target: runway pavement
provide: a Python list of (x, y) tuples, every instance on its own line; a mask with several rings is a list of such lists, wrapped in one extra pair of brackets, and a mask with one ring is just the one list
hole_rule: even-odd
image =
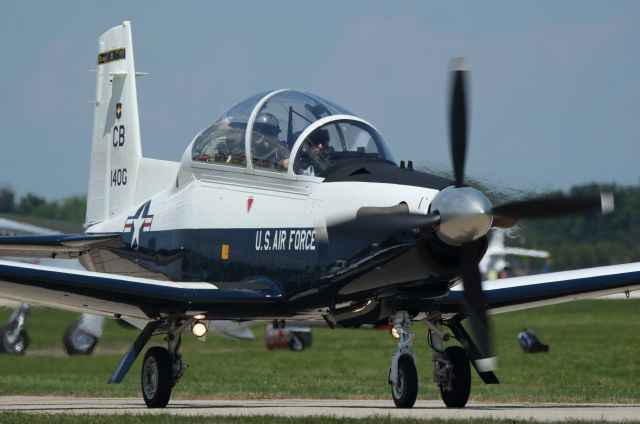
[(633, 421), (640, 422), (640, 404), (497, 404), (472, 402), (462, 409), (448, 409), (439, 401), (418, 401), (413, 409), (397, 409), (390, 400), (220, 400), (190, 400), (172, 399), (168, 407), (164, 409), (147, 409), (141, 399), (133, 398), (75, 398), (53, 397), (7, 396), (0, 398), (0, 413), (7, 411), (18, 411), (35, 413), (108, 414), (156, 414), (220, 416), (242, 415), (329, 416), (360, 418), (376, 415), (398, 417), (429, 418), (485, 418), (489, 417), (541, 421), (585, 420), (604, 421)]

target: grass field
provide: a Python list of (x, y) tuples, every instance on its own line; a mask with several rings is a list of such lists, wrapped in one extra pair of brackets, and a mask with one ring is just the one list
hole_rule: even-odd
[[(503, 384), (485, 387), (474, 375), (471, 400), (487, 401), (572, 402), (603, 402), (640, 403), (640, 300), (615, 300), (583, 301), (496, 316), (492, 319), (500, 365), (498, 376)], [(266, 351), (262, 339), (262, 325), (254, 329), (258, 337), (254, 342), (243, 342), (212, 336), (203, 344), (190, 335), (184, 335), (182, 349), (184, 361), (191, 366), (174, 390), (173, 398), (391, 398), (386, 381), (390, 357), (395, 348), (395, 341), (384, 331), (314, 329), (314, 346), (301, 353), (285, 351)], [(67, 357), (62, 348), (61, 338), (65, 328), (77, 315), (46, 309), (32, 308), (27, 327), (31, 338), (31, 346), (25, 356), (0, 355), (0, 395), (35, 394), (89, 396), (139, 396), (140, 358), (121, 385), (106, 385), (107, 380), (120, 359), (137, 335), (136, 331), (124, 329), (109, 320), (94, 355), (87, 357)], [(414, 347), (417, 354), (420, 379), (420, 398), (438, 399), (436, 387), (431, 381), (431, 363), (426, 346), (425, 325), (414, 325), (417, 335)], [(517, 334), (524, 327), (534, 328), (541, 340), (552, 346), (548, 354), (524, 354), (518, 345)], [(5, 322), (11, 310), (1, 309), (0, 321)], [(152, 338), (152, 344), (163, 344), (162, 338)]]

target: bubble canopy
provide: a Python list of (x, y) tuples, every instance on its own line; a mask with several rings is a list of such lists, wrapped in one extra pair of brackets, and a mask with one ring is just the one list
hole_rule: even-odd
[(192, 143), (190, 158), (194, 165), (206, 164), (245, 168), (260, 172), (317, 176), (322, 176), (322, 172), (330, 166), (345, 159), (364, 158), (375, 158), (394, 161), (382, 137), (374, 127), (343, 108), (318, 96), (294, 90), (280, 90), (257, 94), (239, 103), (225, 112), (211, 125), (198, 134)]

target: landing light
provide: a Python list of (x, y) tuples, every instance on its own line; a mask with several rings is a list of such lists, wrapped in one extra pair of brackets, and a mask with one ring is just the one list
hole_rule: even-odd
[(198, 321), (193, 324), (192, 329), (191, 329), (193, 334), (197, 337), (202, 337), (206, 335), (208, 330), (206, 325), (202, 322)]
[(390, 334), (393, 338), (398, 339), (400, 338), (400, 336), (396, 328), (394, 327), (393, 326), (390, 330)]

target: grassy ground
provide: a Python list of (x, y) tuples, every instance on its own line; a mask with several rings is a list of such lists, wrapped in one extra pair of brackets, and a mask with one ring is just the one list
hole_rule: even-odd
[[(640, 300), (583, 301), (496, 316), (492, 318), (500, 364), (498, 375), (502, 384), (495, 386), (485, 386), (474, 376), (471, 400), (483, 401), (578, 402), (640, 402)], [(301, 354), (285, 351), (268, 352), (263, 348), (262, 326), (254, 328), (258, 338), (253, 342), (243, 342), (211, 336), (204, 344), (185, 334), (182, 350), (185, 362), (191, 366), (174, 390), (173, 398), (391, 398), (386, 381), (390, 358), (396, 343), (385, 331), (314, 329), (314, 346)], [(106, 385), (107, 380), (121, 357), (135, 338), (138, 332), (121, 328), (112, 321), (106, 323), (104, 336), (91, 357), (68, 357), (62, 350), (61, 338), (65, 328), (77, 315), (33, 307), (27, 324), (32, 343), (25, 356), (0, 355), (0, 395), (35, 394), (89, 396), (139, 396), (140, 358), (121, 385)], [(420, 398), (438, 399), (437, 390), (431, 381), (431, 363), (427, 352), (424, 324), (414, 326), (417, 335), (415, 344), (420, 378)], [(524, 327), (533, 328), (543, 342), (551, 345), (549, 354), (523, 354), (518, 344), (517, 334)], [(11, 312), (0, 309), (0, 322), (4, 322)], [(152, 344), (163, 344), (162, 338), (152, 338)]]

